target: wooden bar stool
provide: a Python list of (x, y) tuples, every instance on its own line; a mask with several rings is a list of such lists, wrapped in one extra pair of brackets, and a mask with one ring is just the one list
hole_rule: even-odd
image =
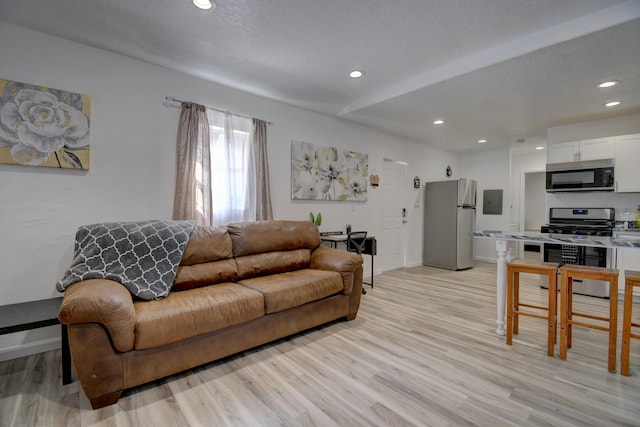
[[(512, 345), (512, 334), (518, 334), (519, 317), (520, 315), (546, 319), (548, 324), (548, 355), (553, 357), (556, 340), (557, 270), (560, 264), (556, 263), (520, 259), (512, 261), (507, 264), (507, 312), (506, 345)], [(548, 303), (546, 307), (537, 305), (520, 303), (519, 294), (519, 285), (520, 273), (527, 273), (547, 276), (549, 285), (548, 298)], [(521, 310), (521, 307), (547, 311), (545, 315)]]
[(640, 328), (640, 323), (636, 323), (632, 322), (633, 288), (636, 286), (640, 287), (640, 272), (636, 271), (625, 270), (625, 285), (624, 308), (622, 343), (621, 358), (621, 374), (625, 376), (629, 376), (630, 338), (640, 339), (640, 334), (632, 334), (632, 327)]
[[(566, 360), (568, 348), (572, 347), (572, 326), (575, 325), (609, 332), (608, 367), (609, 372), (615, 372), (616, 366), (616, 357), (618, 290), (618, 271), (614, 269), (567, 264), (560, 267), (561, 276), (560, 291), (561, 295), (560, 306), (560, 359)], [(589, 279), (610, 282), (609, 318), (573, 311), (572, 287), (574, 278)], [(609, 326), (605, 326), (574, 320), (574, 317), (579, 317), (606, 322)]]

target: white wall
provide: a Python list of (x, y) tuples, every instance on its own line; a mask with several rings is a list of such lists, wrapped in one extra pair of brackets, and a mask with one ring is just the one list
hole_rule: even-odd
[[(420, 176), (423, 181), (440, 179), (448, 163), (458, 169), (455, 155), (375, 131), (352, 123), (313, 113), (211, 83), (126, 57), (113, 54), (0, 22), (0, 40), (12, 40), (0, 44), (0, 78), (88, 94), (91, 98), (91, 171), (84, 172), (6, 165), (0, 167), (0, 305), (47, 298), (57, 296), (54, 285), (71, 261), (75, 231), (79, 225), (104, 221), (122, 221), (171, 218), (174, 183), (175, 142), (179, 109), (162, 106), (165, 96), (194, 101), (275, 122), (268, 130), (271, 188), (275, 218), (307, 220), (309, 211), (324, 213), (323, 230), (342, 229), (347, 222), (381, 237), (383, 199), (380, 189), (369, 189), (367, 203), (291, 201), (290, 196), (290, 140), (299, 140), (368, 153), (370, 169), (382, 174), (384, 158), (407, 162), (409, 171), (405, 197), (409, 218), (406, 236), (422, 236), (422, 206), (416, 202), (419, 191), (412, 188), (412, 176)], [(0, 337), (0, 360), (57, 347), (58, 327), (53, 327)], [(407, 244), (408, 264), (420, 263), (423, 241), (411, 237)], [(384, 250), (384, 242), (379, 242), (379, 250)]]
[(621, 135), (640, 133), (640, 114), (637, 114), (606, 119), (584, 122), (561, 126), (554, 127), (547, 129), (547, 140), (549, 144), (598, 138)]
[[(508, 149), (502, 149), (464, 155), (460, 156), (459, 168), (465, 177), (478, 181), (477, 197), (476, 230), (509, 230), (510, 206), (509, 170), (510, 154)], [(484, 190), (496, 190), (503, 189), (503, 206), (502, 215), (484, 215), (482, 211)], [(490, 261), (495, 261), (497, 257), (494, 240), (484, 239), (474, 239), (474, 256), (477, 260)]]

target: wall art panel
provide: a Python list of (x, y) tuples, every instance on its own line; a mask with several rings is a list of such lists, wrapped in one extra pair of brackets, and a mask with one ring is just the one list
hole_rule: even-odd
[(292, 141), (291, 150), (292, 165), (291, 169), (292, 199), (309, 200), (352, 201), (367, 201), (368, 154), (366, 154), (298, 141)]
[(90, 165), (90, 146), (89, 142), (90, 128), (90, 97), (87, 95), (23, 83), (0, 79), (0, 163), (22, 165), (88, 170)]

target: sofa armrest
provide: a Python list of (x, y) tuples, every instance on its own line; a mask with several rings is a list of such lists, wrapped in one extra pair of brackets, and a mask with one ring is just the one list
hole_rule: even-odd
[(100, 279), (90, 279), (73, 284), (65, 292), (58, 314), (59, 321), (63, 324), (86, 323), (101, 323), (108, 331), (115, 349), (121, 352), (125, 352), (133, 349), (134, 343), (135, 310), (131, 293), (123, 286), (115, 281)]
[(340, 272), (342, 276), (344, 287), (343, 294), (350, 294), (353, 288), (355, 275), (356, 270), (363, 265), (363, 260), (362, 256), (358, 254), (323, 246), (320, 246), (311, 253), (310, 268), (314, 269), (334, 271)]

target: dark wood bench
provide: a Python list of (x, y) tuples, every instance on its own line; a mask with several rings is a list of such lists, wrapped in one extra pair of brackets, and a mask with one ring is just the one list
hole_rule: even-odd
[[(58, 311), (63, 297), (49, 299), (0, 306), (0, 335), (30, 330), (59, 324), (58, 317)], [(72, 382), (71, 373), (71, 360), (66, 325), (61, 325), (62, 363), (63, 384), (68, 384)]]

